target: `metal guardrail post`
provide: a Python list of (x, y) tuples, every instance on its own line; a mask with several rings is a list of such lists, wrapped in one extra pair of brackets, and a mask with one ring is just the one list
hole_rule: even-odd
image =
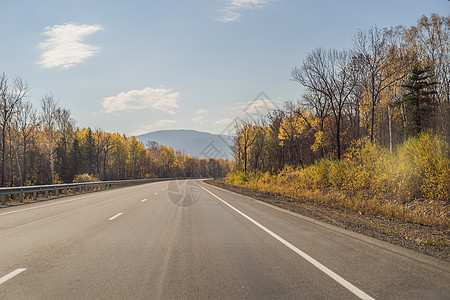
[(33, 200), (37, 200), (37, 193), (35, 190), (33, 193)]
[(23, 193), (19, 193), (19, 203), (23, 203)]
[(45, 193), (45, 198), (48, 198), (49, 196), (48, 190), (46, 190)]
[(5, 200), (5, 196), (3, 193), (1, 196), (1, 205), (5, 205), (6, 204)]

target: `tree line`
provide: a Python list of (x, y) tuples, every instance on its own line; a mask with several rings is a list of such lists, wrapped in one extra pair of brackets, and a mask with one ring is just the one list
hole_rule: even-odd
[(246, 173), (255, 170), (276, 173), (286, 165), (304, 167), (322, 158), (335, 158), (339, 160), (343, 154), (355, 141), (365, 138), (392, 151), (410, 137), (415, 136), (424, 131), (430, 130), (439, 135), (446, 142), (450, 142), (450, 17), (433, 14), (429, 16), (422, 16), (415, 25), (410, 27), (400, 26), (380, 29), (374, 26), (368, 30), (359, 30), (353, 37), (353, 44), (350, 50), (323, 49), (318, 48), (309, 53), (299, 66), (292, 68), (291, 79), (301, 85), (304, 91), (299, 101), (286, 101), (284, 108), (273, 111), (267, 117), (260, 120), (241, 120), (236, 124), (237, 132), (235, 149), (236, 170), (242, 170)]
[(46, 184), (69, 183), (79, 174), (92, 174), (89, 178), (97, 180), (116, 180), (161, 177), (222, 177), (231, 170), (231, 162), (220, 159), (199, 159), (178, 152), (169, 147), (152, 142), (146, 146), (133, 137), (127, 137), (122, 134), (105, 132), (100, 129), (78, 128), (68, 109), (60, 107), (54, 95), (50, 93), (41, 98), (39, 112), (26, 97), (30, 91), (27, 84), (20, 76), (11, 80), (4, 73), (0, 77), (0, 100), (1, 158), (0, 187)]

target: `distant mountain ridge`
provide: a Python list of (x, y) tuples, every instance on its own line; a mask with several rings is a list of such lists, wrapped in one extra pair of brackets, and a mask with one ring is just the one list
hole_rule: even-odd
[(158, 144), (172, 147), (175, 151), (179, 151), (185, 154), (198, 158), (219, 158), (233, 160), (233, 154), (230, 147), (231, 145), (232, 137), (224, 135), (215, 134), (193, 130), (158, 130), (160, 131), (151, 132), (136, 136), (136, 139), (146, 145), (151, 141), (157, 142)]

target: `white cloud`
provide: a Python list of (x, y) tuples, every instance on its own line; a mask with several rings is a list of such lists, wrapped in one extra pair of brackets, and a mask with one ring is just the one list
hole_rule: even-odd
[(139, 130), (136, 130), (130, 133), (130, 136), (137, 136), (148, 133), (150, 131), (142, 129), (137, 129)]
[(259, 99), (249, 102), (248, 105), (244, 108), (244, 112), (249, 113), (256, 113), (262, 111), (268, 112), (276, 108), (278, 108), (277, 107), (274, 102), (270, 99)]
[(214, 122), (216, 124), (228, 125), (229, 124), (232, 122), (233, 122), (233, 120), (229, 118), (224, 118), (220, 119)]
[(136, 136), (148, 133), (153, 130), (154, 126), (155, 125), (150, 124), (149, 125), (139, 126), (139, 129), (135, 129), (134, 131), (130, 132), (130, 136)]
[(195, 114), (204, 114), (208, 113), (208, 110), (202, 109), (198, 109), (200, 110), (197, 110)]
[(219, 11), (221, 14), (217, 20), (218, 21), (226, 23), (238, 21), (241, 17), (241, 12), (239, 11), (246, 10), (250, 10), (262, 8), (266, 6), (276, 0), (229, 0), (227, 5)]
[(45, 68), (60, 67), (63, 69), (68, 69), (78, 64), (97, 53), (99, 51), (99, 47), (83, 43), (83, 41), (87, 36), (104, 29), (99, 25), (86, 25), (67, 24), (63, 25), (55, 25), (50, 27), (46, 27), (43, 35), (47, 36), (48, 38), (37, 46), (42, 50), (40, 61), (38, 63)]
[(104, 98), (102, 104), (104, 111), (108, 113), (126, 110), (153, 109), (163, 111), (173, 115), (175, 114), (174, 109), (179, 108), (177, 103), (179, 96), (178, 92), (171, 93), (171, 89), (157, 88), (152, 88), (148, 87), (141, 90), (133, 90), (125, 92), (121, 92), (115, 96)]
[(201, 124), (203, 120), (203, 116), (197, 116), (199, 117), (194, 117), (191, 121), (198, 124)]
[(172, 124), (177, 123), (177, 121), (175, 120), (161, 120), (157, 122), (156, 121), (155, 126), (160, 127), (166, 127)]

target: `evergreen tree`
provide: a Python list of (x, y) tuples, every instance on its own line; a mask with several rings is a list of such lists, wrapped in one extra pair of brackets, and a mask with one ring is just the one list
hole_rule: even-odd
[(404, 104), (406, 109), (407, 125), (406, 123), (405, 130), (408, 136), (416, 136), (426, 128), (431, 118), (431, 113), (434, 107), (433, 95), (437, 93), (434, 88), (437, 82), (432, 81), (432, 76), (430, 73), (430, 69), (416, 66), (413, 69), (407, 83), (403, 86), (406, 90), (401, 100), (394, 103), (398, 105)]
[(71, 179), (66, 182), (72, 182), (74, 176), (81, 173), (80, 170), (82, 158), (83, 157), (82, 150), (79, 143), (78, 139), (75, 137), (73, 140), (69, 155), (70, 155), (70, 164), (68, 178), (70, 178)]

